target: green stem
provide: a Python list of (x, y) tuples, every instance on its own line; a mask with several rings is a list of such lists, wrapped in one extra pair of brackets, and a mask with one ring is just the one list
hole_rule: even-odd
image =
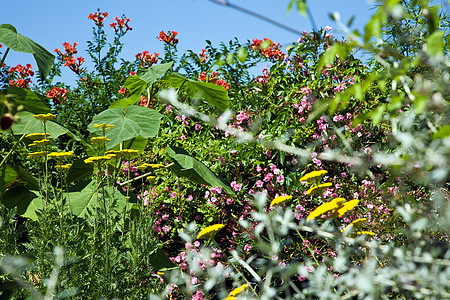
[(5, 52), (5, 54), (4, 54), (0, 63), (0, 67), (3, 66), (4, 60), (5, 62), (6, 57), (9, 52), (10, 48), (8, 47)]
[(4, 158), (1, 162), (0, 165), (0, 169), (3, 165), (7, 160), (12, 153), (16, 148), (18, 144), (22, 141), (25, 136), (25, 134), (23, 134), (19, 140), (15, 143), (11, 149)]

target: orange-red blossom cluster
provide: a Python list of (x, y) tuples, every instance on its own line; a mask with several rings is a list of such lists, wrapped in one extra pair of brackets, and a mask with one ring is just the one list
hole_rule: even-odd
[(73, 43), (73, 46), (66, 42), (62, 44), (65, 48), (65, 52), (64, 54), (57, 48), (53, 51), (56, 52), (60, 57), (61, 55), (61, 59), (64, 63), (64, 66), (67, 66), (78, 75), (83, 70), (80, 70), (80, 66), (82, 65), (85, 60), (84, 58), (80, 57), (74, 58), (73, 55), (77, 53), (76, 46), (80, 44), (76, 43)]
[(66, 94), (69, 92), (66, 89), (57, 87), (53, 87), (52, 90), (47, 91), (46, 94), (47, 98), (52, 99), (54, 103), (55, 104), (59, 104), (65, 100), (67, 99)]
[(158, 58), (157, 58), (159, 55), (160, 54), (155, 52), (154, 55), (150, 54), (149, 55), (149, 51), (144, 51), (141, 53), (136, 54), (136, 57), (139, 61), (140, 59), (139, 67), (146, 68), (152, 66), (152, 65), (157, 63)]
[(109, 14), (106, 12), (101, 12), (99, 11), (95, 13), (91, 13), (88, 17), (88, 19), (90, 19), (94, 21), (96, 25), (100, 27), (103, 26), (103, 23), (105, 19)]
[(177, 31), (169, 31), (166, 33), (163, 31), (161, 31), (158, 37), (158, 40), (162, 41), (170, 45), (174, 45), (178, 43), (178, 39), (175, 38), (178, 33)]
[(200, 81), (207, 82), (215, 83), (216, 84), (222, 86), (227, 90), (229, 90), (230, 86), (231, 85), (227, 84), (225, 80), (221, 79), (218, 79), (216, 76), (219, 74), (216, 72), (212, 72), (212, 75), (208, 77), (206, 72), (202, 72), (199, 76), (198, 78)]
[(32, 65), (27, 63), (25, 67), (19, 64), (17, 66), (13, 67), (11, 67), (9, 71), (6, 72), (9, 74), (15, 74), (17, 71), (17, 75), (19, 76), (13, 76), (16, 78), (10, 80), (9, 83), (10, 86), (23, 88), (27, 89), (29, 88), (29, 84), (32, 83), (31, 79), (27, 77), (32, 75), (33, 77), (34, 73), (32, 70)]
[[(123, 17), (119, 19), (119, 17), (114, 18), (114, 19), (116, 22), (111, 23), (110, 26), (111, 27), (113, 28), (115, 32), (119, 31), (123, 34), (125, 34), (128, 30), (132, 30), (132, 29), (128, 24), (131, 20), (123, 16)], [(117, 29), (116, 27), (117, 25)]]
[(275, 44), (274, 42), (269, 39), (265, 38), (262, 40), (256, 39), (253, 39), (253, 43), (251, 44), (251, 48), (256, 51), (258, 51), (263, 55), (268, 58), (272, 60), (276, 60), (280, 58), (284, 57), (284, 53), (280, 50), (280, 45), (279, 43)]

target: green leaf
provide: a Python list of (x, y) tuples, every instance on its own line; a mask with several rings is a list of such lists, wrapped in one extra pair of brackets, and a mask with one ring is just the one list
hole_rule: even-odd
[(77, 159), (72, 162), (72, 165), (68, 172), (66, 180), (67, 180), (67, 183), (71, 183), (71, 182), (84, 180), (90, 178), (93, 174), (94, 169), (94, 165), (92, 164), (86, 164), (84, 163), (84, 159)]
[(441, 127), (432, 135), (432, 139), (442, 139), (450, 137), (450, 125), (445, 125)]
[(16, 87), (6, 87), (7, 93), (16, 96), (13, 98), (17, 106), (22, 104), (25, 108), (25, 109), (36, 114), (43, 114), (50, 113), (51, 109), (44, 103), (45, 97), (41, 95), (35, 93), (30, 90)]
[(173, 73), (172, 75), (168, 77), (165, 81), (172, 87), (176, 89), (180, 89), (187, 94), (190, 98), (202, 98), (212, 105), (224, 111), (229, 108), (229, 98), (227, 92), (224, 87), (220, 86), (216, 84), (190, 80), (177, 73)]
[(176, 266), (161, 249), (157, 248), (148, 253), (150, 254), (149, 259), (151, 265), (157, 270), (165, 270), (175, 268)]
[(38, 219), (37, 211), (43, 209), (43, 205), (42, 200), (37, 191), (31, 191), (20, 186), (9, 190), (5, 193), (2, 200), (2, 204), (6, 207), (10, 209), (17, 208), (16, 213), (21, 216), (34, 220)]
[(12, 25), (8, 24), (0, 25), (0, 43), (8, 47), (17, 52), (32, 53), (35, 59), (38, 66), (41, 77), (44, 78), (49, 74), (54, 61), (55, 56), (48, 51), (44, 48), (32, 40), (20, 34), (18, 34), (16, 29)]
[(337, 53), (339, 55), (339, 59), (343, 61), (346, 59), (349, 52), (347, 46), (347, 45), (339, 43), (335, 43), (332, 47), (328, 48), (325, 52), (320, 58), (317, 65), (316, 71), (319, 76), (322, 72), (322, 70), (323, 66), (331, 64), (335, 61)]
[(293, 5), (295, 4), (298, 12), (300, 12), (298, 13), (304, 16), (307, 16), (307, 7), (306, 0), (292, 0), (289, 4), (287, 10), (288, 14), (291, 10)]
[(133, 99), (133, 103), (137, 102), (140, 98), (142, 93), (147, 86), (147, 83), (141, 79), (136, 75), (127, 78), (124, 85), (130, 92), (131, 96), (128, 98), (131, 102), (132, 100), (130, 99)]
[[(148, 138), (144, 138), (141, 136), (137, 136), (137, 137), (127, 140), (123, 142), (122, 149), (131, 149), (138, 150), (142, 152), (143, 152), (148, 142)], [(120, 150), (120, 146), (119, 144), (114, 147), (110, 150)]]
[(426, 45), (427, 52), (432, 56), (434, 56), (443, 55), (444, 51), (444, 32), (442, 31), (435, 31), (427, 38)]
[(227, 193), (231, 195), (236, 196), (232, 189), (219, 177), (213, 172), (205, 165), (194, 157), (192, 156), (184, 150), (180, 148), (172, 146), (168, 146), (165, 151), (175, 164), (171, 168), (174, 172), (176, 174), (197, 183), (207, 185), (214, 187), (222, 187)]
[(364, 42), (367, 44), (374, 36), (378, 38), (379, 39), (381, 39), (381, 29), (383, 21), (384, 21), (385, 15), (382, 10), (380, 10), (374, 15), (366, 25), (365, 28)]
[(240, 62), (243, 63), (245, 62), (248, 56), (248, 52), (247, 48), (243, 47), (239, 47), (237, 52), (237, 56)]
[(134, 96), (130, 96), (132, 97), (121, 99), (120, 99), (112, 103), (109, 107), (110, 109), (113, 108), (121, 107), (124, 109), (128, 107), (129, 106), (136, 104), (136, 102), (140, 99), (138, 99)]
[(108, 205), (112, 205), (112, 206), (109, 212), (111, 216), (115, 216), (120, 213), (122, 213), (125, 206), (128, 203), (127, 210), (131, 209), (133, 203), (137, 201), (135, 196), (130, 198), (128, 202), (124, 196), (117, 187), (111, 187), (105, 186), (104, 188), (105, 198), (103, 198), (103, 192), (102, 187), (97, 188), (95, 179), (91, 181), (85, 181), (77, 184), (69, 189), (68, 202), (74, 215), (81, 218), (88, 218), (97, 206), (103, 205), (103, 200), (107, 201)]
[[(91, 181), (87, 181), (81, 182), (77, 184), (69, 189), (68, 199), (68, 203), (71, 208), (72, 213), (76, 216), (81, 218), (85, 218), (89, 216), (95, 209), (98, 203), (97, 199), (97, 189), (95, 180)], [(98, 197), (101, 197), (100, 194)]]
[[(14, 123), (11, 128), (14, 134), (17, 135), (36, 133), (44, 133), (44, 128), (43, 123), (37, 119), (33, 117), (33, 113), (25, 111), (23, 111), (16, 114), (20, 119), (19, 123)], [(47, 121), (46, 126), (47, 133), (51, 133), (50, 138), (54, 139), (61, 135), (69, 132), (70, 131), (57, 123), (52, 121)]]
[(166, 63), (158, 65), (153, 65), (146, 69), (140, 68), (138, 68), (137, 72), (137, 76), (142, 80), (148, 84), (150, 85), (159, 78), (163, 75), (172, 67), (173, 63), (174, 62), (169, 62), (171, 63)]
[(107, 136), (111, 141), (106, 144), (106, 148), (110, 149), (121, 142), (140, 136), (144, 138), (154, 137), (158, 132), (162, 115), (152, 109), (140, 106), (133, 106), (126, 107), (125, 113), (121, 107), (118, 108), (108, 109), (95, 116), (92, 121), (88, 126), (88, 130), (91, 132), (102, 132), (94, 128), (93, 124), (99, 124), (106, 123), (112, 125), (116, 126), (107, 131)]

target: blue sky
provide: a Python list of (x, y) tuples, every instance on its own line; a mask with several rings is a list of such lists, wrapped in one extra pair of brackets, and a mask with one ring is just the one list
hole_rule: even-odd
[[(269, 38), (286, 46), (297, 40), (299, 36), (295, 34), (238, 11), (212, 3), (207, 0), (122, 1), (111, 0), (107, 1), (60, 1), (15, 0), (6, 2), (2, 6), (1, 24), (10, 24), (16, 27), (18, 32), (36, 41), (51, 52), (56, 48), (62, 48), (62, 42), (78, 43), (79, 56), (86, 57), (86, 43), (92, 36), (93, 21), (86, 18), (90, 13), (96, 12), (97, 8), (110, 14), (105, 23), (106, 32), (113, 36), (113, 32), (109, 25), (115, 17), (124, 14), (131, 19), (130, 26), (134, 29), (127, 33), (123, 40), (125, 44), (122, 58), (133, 61), (136, 53), (146, 50), (152, 52), (162, 52), (163, 46), (156, 38), (160, 31), (174, 30), (179, 32), (179, 49), (181, 54), (188, 49), (198, 52), (206, 45), (204, 40), (211, 40), (216, 47), (221, 41), (226, 42), (236, 37), (243, 42), (257, 38)], [(343, 35), (328, 15), (330, 13), (339, 12), (344, 22), (355, 14), (355, 20), (352, 28), (361, 30), (374, 12), (372, 0), (316, 0), (307, 2), (318, 27), (332, 26), (334, 35)], [(308, 19), (300, 15), (293, 9), (288, 16), (287, 9), (290, 0), (229, 0), (234, 4), (256, 12), (300, 31), (312, 29)], [(31, 55), (11, 52), (5, 62), (9, 65), (32, 63), (35, 71), (37, 67)], [(67, 69), (63, 74), (63, 80), (71, 82), (75, 77)]]

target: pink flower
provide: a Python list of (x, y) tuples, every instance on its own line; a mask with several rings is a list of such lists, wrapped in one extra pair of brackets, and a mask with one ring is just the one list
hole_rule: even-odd
[(325, 28), (325, 32), (326, 30), (327, 32), (332, 30), (332, 27), (330, 26), (326, 26)]
[(272, 180), (273, 176), (273, 174), (271, 173), (270, 173), (266, 174), (266, 175), (263, 180), (265, 181), (263, 182), (268, 182)]
[(256, 188), (257, 187), (263, 187), (264, 183), (263, 181), (259, 180), (255, 183)]
[(201, 129), (201, 125), (197, 123), (194, 125), (194, 129), (197, 131)]
[(164, 225), (162, 229), (164, 233), (167, 233), (170, 229), (170, 227), (166, 225), (165, 226)]
[(282, 174), (278, 176), (276, 180), (277, 183), (282, 184), (284, 181), (284, 177)]
[(244, 250), (246, 251), (250, 251), (252, 247), (250, 246), (252, 245), (247, 244), (244, 246)]

